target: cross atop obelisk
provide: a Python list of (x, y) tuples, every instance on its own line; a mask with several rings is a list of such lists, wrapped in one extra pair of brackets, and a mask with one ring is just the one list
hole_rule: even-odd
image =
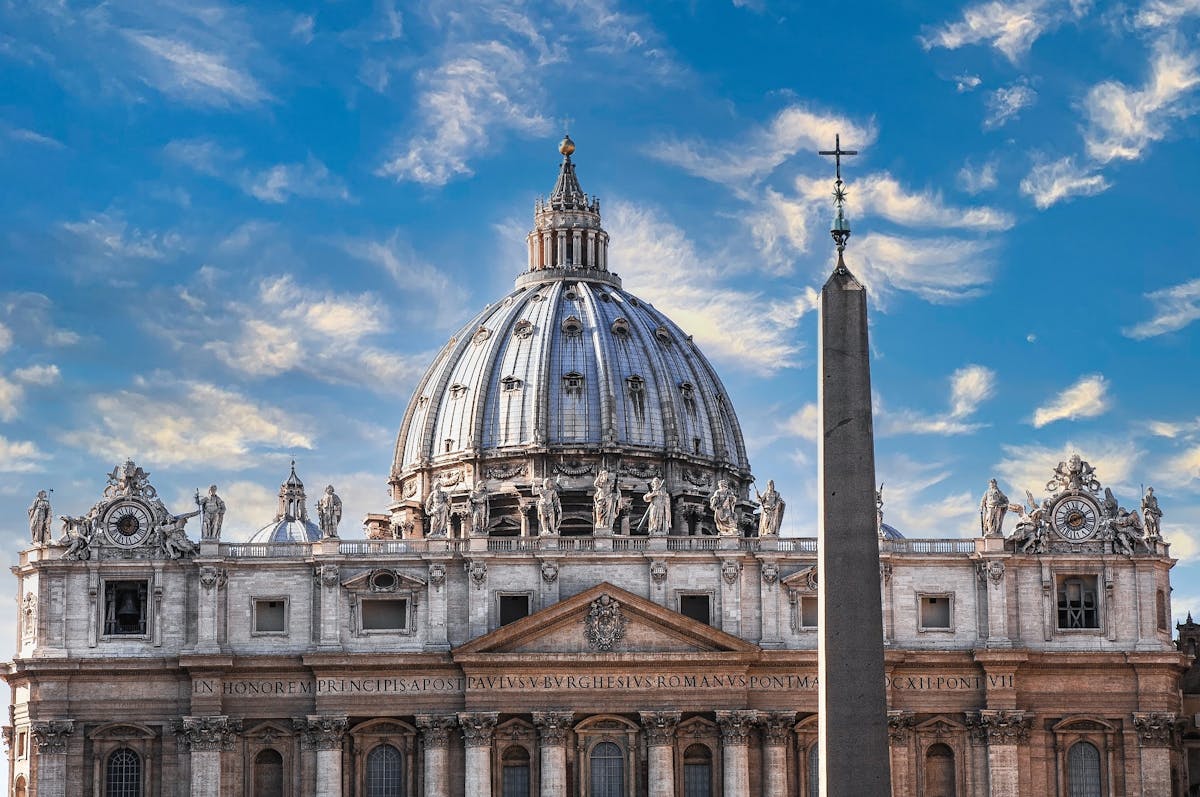
[(879, 560), (866, 291), (845, 266), (842, 255), (850, 232), (843, 210), (846, 194), (840, 172), (840, 158), (857, 153), (841, 149), (838, 135), (834, 150), (820, 153), (835, 156), (836, 176), (834, 199), (837, 210), (831, 233), (839, 251), (836, 267), (822, 289), (819, 306), (819, 500), (818, 581), (820, 640), (818, 658), (820, 793), (822, 797), (889, 797), (891, 792), (879, 571)]
[(846, 193), (840, 171), (841, 160), (842, 156), (853, 156), (859, 153), (855, 150), (842, 150), (840, 146), (840, 134), (835, 134), (835, 146), (834, 150), (818, 151), (821, 156), (834, 156), (836, 179), (833, 193), (836, 210), (836, 216), (831, 230), (831, 234), (837, 246), (839, 254), (838, 268), (844, 268), (841, 256), (850, 235), (850, 229), (844, 214), (844, 206), (846, 198)]

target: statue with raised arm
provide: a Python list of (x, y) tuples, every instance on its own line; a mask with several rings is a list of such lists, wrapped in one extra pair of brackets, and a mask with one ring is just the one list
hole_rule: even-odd
[(428, 523), (426, 537), (444, 537), (448, 534), (450, 514), (450, 504), (446, 493), (439, 482), (435, 482), (425, 504), (425, 512)]
[(182, 515), (165, 514), (159, 524), (158, 529), (160, 550), (169, 558), (173, 560), (195, 553), (196, 547), (188, 537), (184, 528), (187, 520), (201, 514), (201, 509), (193, 512)]
[(64, 536), (59, 540), (58, 544), (67, 546), (62, 555), (61, 559), (87, 560), (91, 557), (90, 545), (92, 541), (94, 528), (93, 517), (89, 515), (76, 517), (62, 516)]
[(981, 524), (981, 530), (984, 537), (1003, 536), (1003, 521), (1009, 505), (1009, 498), (998, 488), (997, 479), (989, 479), (989, 486), (980, 502)]
[(558, 535), (562, 517), (561, 501), (558, 488), (552, 479), (544, 478), (538, 492), (536, 504), (539, 532), (541, 536)]
[(719, 535), (726, 536), (739, 536), (739, 531), (736, 510), (737, 496), (731, 488), (727, 480), (720, 479), (716, 489), (709, 499), (710, 507), (713, 513), (715, 526)]
[(200, 496), (198, 491), (196, 497), (196, 502), (201, 514), (201, 540), (205, 542), (219, 542), (223, 520), (226, 510), (226, 504), (217, 493), (217, 485), (210, 485), (207, 496)]
[(596, 529), (608, 531), (612, 529), (616, 521), (620, 500), (620, 488), (615, 477), (606, 469), (601, 469), (594, 480), (593, 485), (595, 492), (593, 499), (593, 505), (594, 525)]
[(28, 510), (29, 522), (29, 527), (34, 545), (39, 546), (50, 544), (52, 540), (51, 524), (52, 520), (52, 511), (46, 490), (40, 490)]
[(1031, 492), (1025, 490), (1029, 507), (1019, 504), (1010, 505), (1009, 509), (1020, 513), (1015, 529), (1011, 537), (1017, 549), (1023, 553), (1044, 553), (1046, 549), (1046, 533), (1043, 518), (1048, 508), (1048, 504), (1045, 500), (1040, 504), (1036, 502)]
[(660, 537), (669, 535), (671, 528), (671, 497), (665, 488), (662, 479), (654, 476), (649, 485), (650, 489), (644, 496), (644, 500), (648, 505), (646, 515), (648, 526), (649, 535), (653, 537)]
[(481, 536), (487, 534), (490, 523), (490, 499), (486, 481), (480, 481), (471, 490), (468, 497), (471, 519), (471, 534)]
[(325, 538), (334, 538), (338, 536), (337, 528), (342, 516), (342, 502), (332, 485), (327, 485), (322, 496), (317, 503), (317, 510), (319, 525)]
[(1154, 487), (1147, 487), (1141, 503), (1142, 518), (1147, 539), (1156, 541), (1161, 539), (1161, 527), (1160, 522), (1163, 514), (1160, 510), (1158, 500), (1154, 493)]
[(754, 489), (761, 507), (759, 523), (759, 537), (777, 536), (780, 530), (786, 504), (775, 488), (773, 480), (769, 480), (766, 493), (758, 493), (757, 488)]

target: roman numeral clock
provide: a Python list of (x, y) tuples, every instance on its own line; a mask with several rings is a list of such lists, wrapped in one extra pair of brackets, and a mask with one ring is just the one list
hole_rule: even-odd
[(1056, 532), (1066, 540), (1078, 543), (1089, 539), (1095, 535), (1099, 524), (1099, 506), (1085, 495), (1068, 495), (1059, 499), (1053, 506), (1051, 512), (1051, 519)]
[(126, 499), (114, 503), (105, 513), (102, 522), (102, 527), (109, 542), (118, 547), (129, 549), (138, 547), (146, 542), (153, 529), (152, 521), (153, 515), (151, 509), (140, 501), (133, 499)]

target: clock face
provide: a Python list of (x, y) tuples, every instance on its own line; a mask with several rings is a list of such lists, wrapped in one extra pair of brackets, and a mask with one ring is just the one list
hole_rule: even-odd
[(110, 508), (105, 516), (103, 527), (110, 542), (120, 547), (131, 548), (144, 544), (152, 530), (152, 517), (150, 511), (139, 502), (127, 501), (116, 504)]
[(1069, 496), (1059, 501), (1053, 509), (1052, 518), (1055, 529), (1064, 538), (1073, 542), (1078, 542), (1089, 538), (1096, 532), (1099, 518), (1099, 510), (1096, 504), (1085, 498), (1078, 496)]

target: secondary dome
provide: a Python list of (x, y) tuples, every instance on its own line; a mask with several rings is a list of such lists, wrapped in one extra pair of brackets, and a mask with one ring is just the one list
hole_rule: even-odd
[(622, 289), (621, 279), (607, 268), (608, 234), (602, 229), (599, 200), (582, 192), (571, 157), (574, 147), (565, 145), (558, 177), (551, 195), (535, 204), (535, 225), (528, 238), (529, 265), (510, 294), (484, 309), (448, 341), (418, 384), (399, 431), (392, 468), (393, 497), (414, 511), (398, 513), (397, 526), (418, 520), (434, 479), (452, 492), (487, 479), (508, 481), (519, 494), (535, 478), (580, 479), (603, 468), (647, 478), (653, 473), (663, 477), (673, 491), (707, 495), (720, 479), (728, 479), (743, 497), (751, 476), (740, 426), (720, 378), (691, 338), (659, 310)]
[(289, 476), (280, 486), (278, 510), (274, 520), (254, 533), (247, 542), (254, 543), (311, 542), (322, 539), (321, 529), (308, 518), (304, 486), (295, 471), (295, 463), (293, 460)]

